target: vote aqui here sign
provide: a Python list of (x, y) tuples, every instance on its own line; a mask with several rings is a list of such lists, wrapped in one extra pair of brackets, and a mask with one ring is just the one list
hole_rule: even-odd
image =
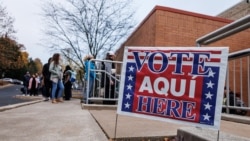
[(119, 92), (119, 100), (117, 113), (125, 115), (178, 123), (184, 123), (202, 127), (207, 127), (219, 129), (220, 123), (223, 94), (225, 81), (228, 55), (228, 47), (162, 47), (125, 47), (121, 76), (121, 80)]

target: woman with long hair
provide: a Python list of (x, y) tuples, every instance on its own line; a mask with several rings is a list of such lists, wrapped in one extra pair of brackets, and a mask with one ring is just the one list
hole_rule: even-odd
[[(63, 76), (62, 67), (60, 63), (60, 54), (58, 53), (55, 53), (53, 56), (51, 64), (50, 62), (49, 70), (51, 73), (50, 79), (52, 82), (52, 103), (63, 102), (62, 95), (64, 88), (64, 86), (62, 80)], [(58, 92), (57, 96), (56, 93), (56, 92)]]

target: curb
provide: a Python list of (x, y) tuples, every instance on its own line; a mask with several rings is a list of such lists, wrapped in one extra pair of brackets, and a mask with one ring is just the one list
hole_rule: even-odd
[(3, 112), (4, 111), (13, 109), (25, 106), (38, 103), (42, 102), (44, 100), (37, 100), (35, 101), (27, 102), (16, 104), (6, 106), (0, 107), (0, 112)]
[(218, 141), (217, 138), (219, 138), (219, 140), (232, 141), (250, 141), (249, 138), (243, 137), (242, 137), (228, 133), (224, 132), (219, 132), (219, 137), (218, 135), (218, 131), (213, 129), (204, 128), (190, 127), (182, 127), (177, 130), (177, 140), (180, 141)]
[(0, 86), (0, 90), (1, 89), (8, 87), (15, 85), (13, 84), (6, 84), (8, 85)]
[(175, 136), (167, 136), (169, 137), (165, 136), (160, 136), (158, 137), (123, 137), (114, 139), (112, 138), (108, 140), (110, 141), (175, 141)]
[(226, 114), (222, 114), (221, 119), (222, 120), (234, 122), (245, 124), (250, 124), (250, 117), (248, 116), (241, 116)]
[(117, 105), (107, 105), (93, 104), (80, 104), (82, 105), (82, 109), (91, 110), (117, 110)]

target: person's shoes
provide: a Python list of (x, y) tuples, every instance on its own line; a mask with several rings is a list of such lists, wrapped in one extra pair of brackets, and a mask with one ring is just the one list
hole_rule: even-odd
[(56, 99), (57, 102), (63, 102), (63, 99), (61, 98)]
[(49, 101), (49, 98), (44, 98), (44, 101)]
[(53, 104), (56, 104), (57, 102), (54, 98), (52, 101)]
[(85, 104), (86, 104), (86, 100), (83, 100), (83, 98), (80, 102), (80, 103)]

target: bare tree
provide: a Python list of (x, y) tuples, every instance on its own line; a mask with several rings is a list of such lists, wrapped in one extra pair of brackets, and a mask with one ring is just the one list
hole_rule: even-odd
[(90, 54), (95, 57), (102, 56), (103, 53), (114, 48), (125, 37), (129, 34), (134, 25), (132, 19), (134, 11), (130, 7), (132, 0), (62, 0), (61, 3), (57, 2), (46, 2), (43, 8), (43, 16), (47, 26), (45, 30), (46, 36), (50, 39), (49, 42), (51, 48), (53, 49), (60, 50), (63, 54), (68, 60), (71, 59), (75, 63), (84, 67), (82, 60), (84, 54)]
[(11, 34), (15, 33), (15, 32), (13, 24), (14, 22), (14, 18), (11, 17), (6, 10), (6, 8), (2, 6), (1, 1), (0, 2), (0, 37), (5, 36), (9, 36), (10, 38)]

